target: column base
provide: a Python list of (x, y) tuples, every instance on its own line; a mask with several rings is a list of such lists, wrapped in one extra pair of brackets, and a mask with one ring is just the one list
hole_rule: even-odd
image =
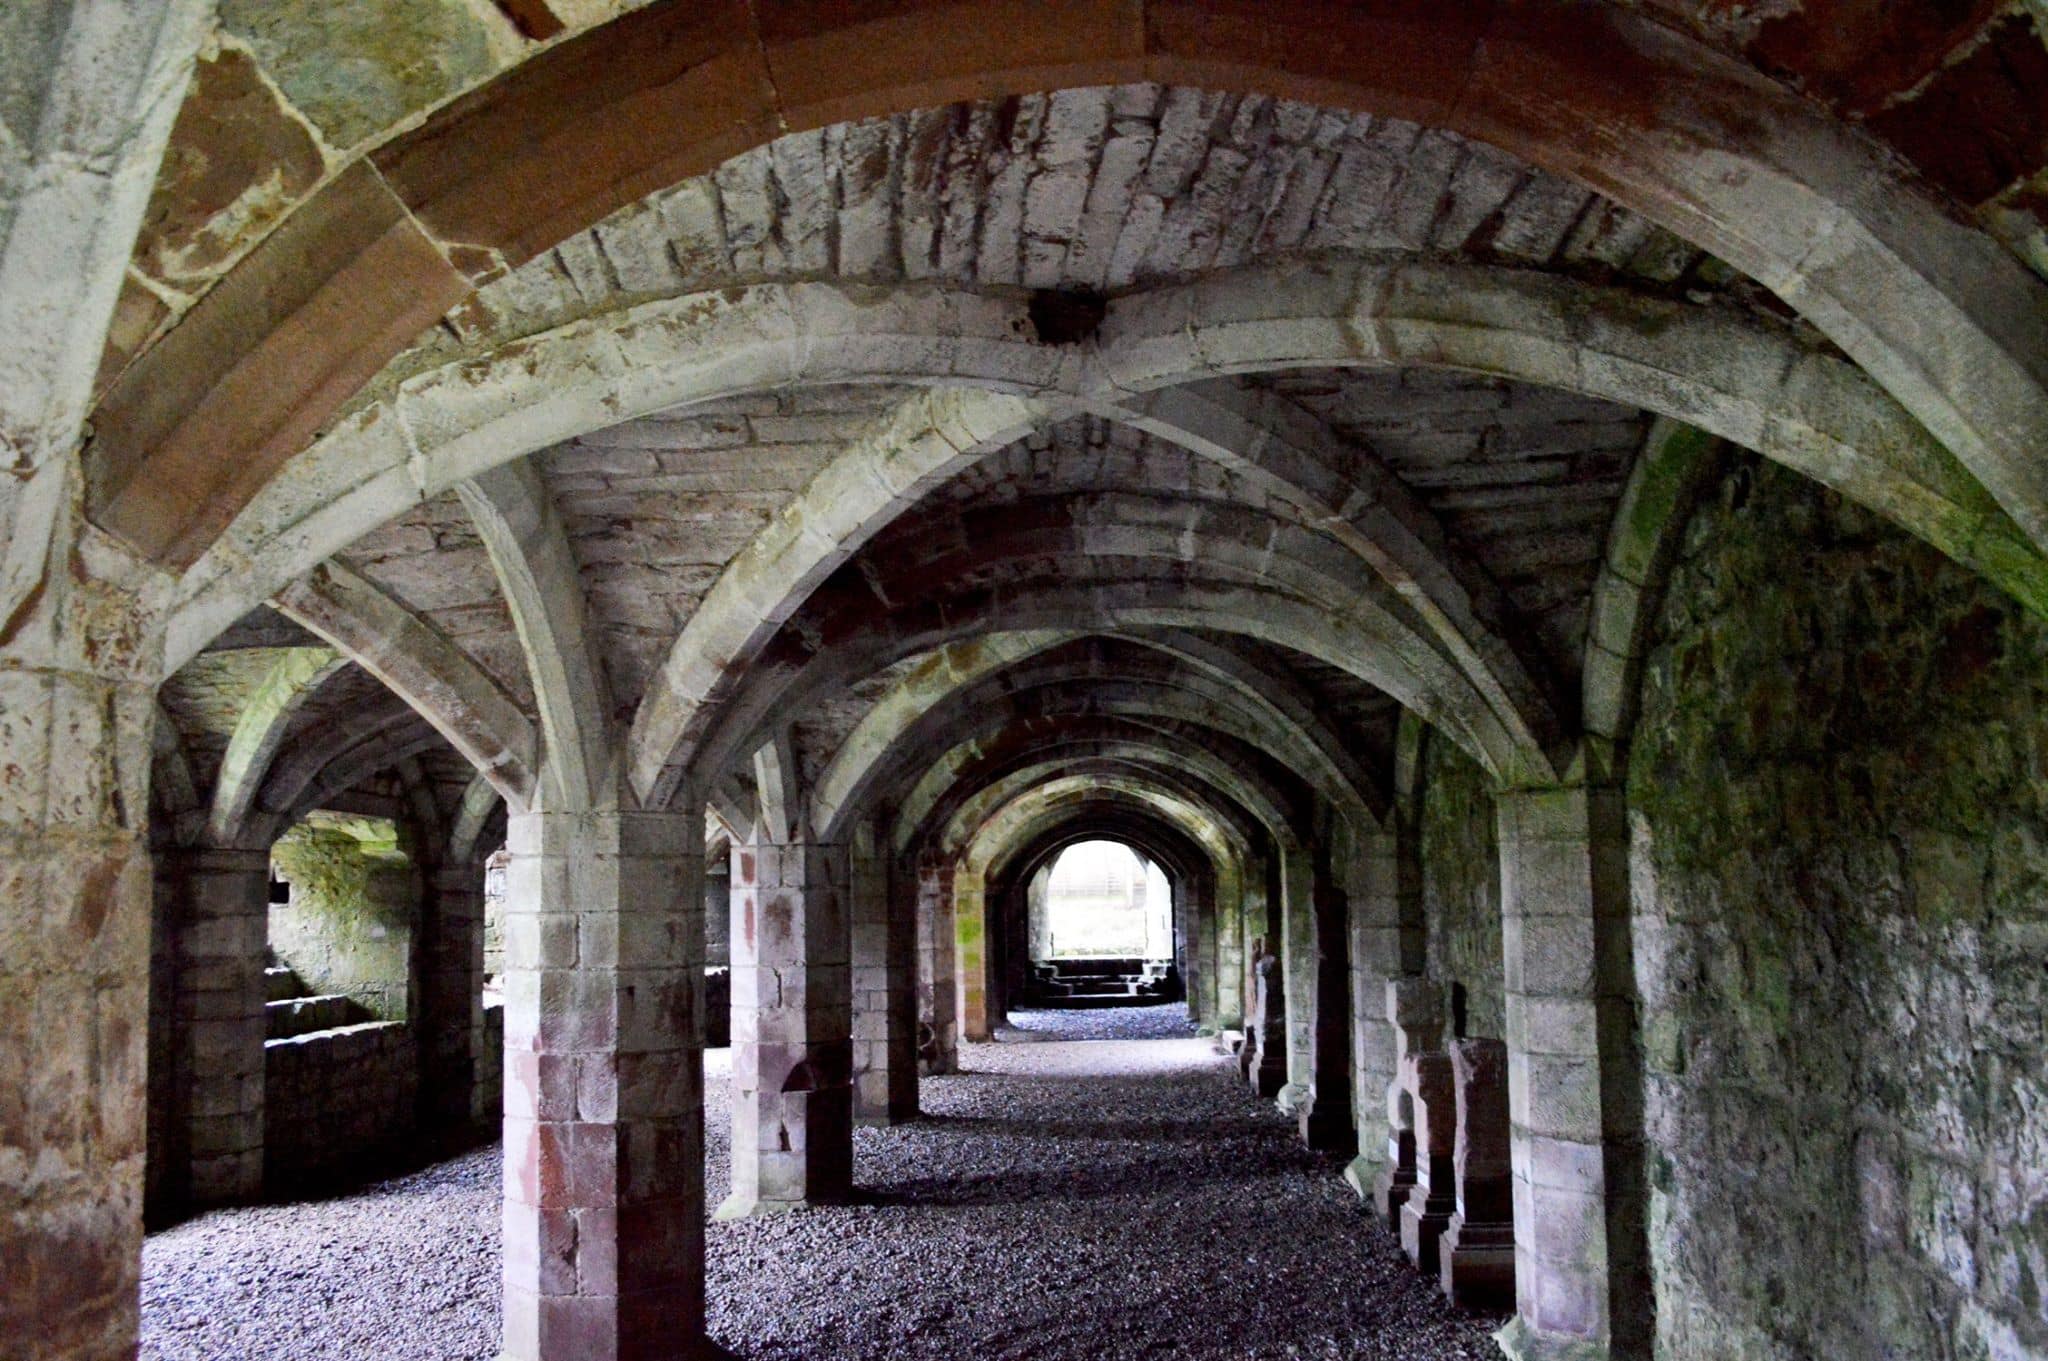
[(1312, 1091), (1302, 1102), (1297, 1115), (1298, 1134), (1304, 1145), (1313, 1150), (1349, 1156), (1357, 1152), (1356, 1130), (1352, 1120), (1350, 1098), (1346, 1092), (1337, 1100), (1329, 1100)]
[(1511, 1310), (1516, 1302), (1513, 1226), (1505, 1223), (1471, 1224), (1455, 1214), (1439, 1240), (1440, 1286), (1447, 1298), (1460, 1307), (1477, 1310)]
[(711, 1218), (720, 1221), (729, 1221), (747, 1218), (762, 1217), (845, 1203), (845, 1197), (819, 1197), (796, 1200), (766, 1200), (734, 1193), (721, 1203)]
[(1623, 1361), (1623, 1357), (1609, 1343), (1578, 1337), (1565, 1337), (1540, 1331), (1518, 1316), (1492, 1336), (1508, 1361)]
[(1433, 1279), (1440, 1275), (1440, 1240), (1453, 1215), (1454, 1204), (1442, 1204), (1418, 1189), (1410, 1195), (1400, 1214), (1400, 1234), (1404, 1252), (1415, 1267), (1424, 1275)]
[(1374, 1215), (1390, 1232), (1398, 1236), (1400, 1232), (1400, 1215), (1416, 1184), (1416, 1175), (1413, 1169), (1389, 1168), (1381, 1172), (1373, 1184), (1372, 1203)]
[[(694, 1338), (676, 1338), (664, 1361), (738, 1361), (738, 1354), (730, 1351), (708, 1337), (701, 1336)], [(494, 1361), (529, 1361), (510, 1352), (499, 1352)]]
[(1277, 1066), (1254, 1061), (1247, 1070), (1246, 1081), (1256, 1098), (1278, 1102), (1287, 1086), (1284, 1069)]
[(1361, 1153), (1350, 1160), (1341, 1174), (1342, 1179), (1352, 1190), (1362, 1203), (1371, 1204), (1374, 1198), (1376, 1184), (1383, 1174), (1383, 1163), (1369, 1155)]

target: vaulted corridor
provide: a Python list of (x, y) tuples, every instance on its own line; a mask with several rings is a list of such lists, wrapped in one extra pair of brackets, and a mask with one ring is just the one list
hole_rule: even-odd
[[(693, 1361), (709, 1354), (1171, 1354), (1179, 1346), (1412, 1355), (1459, 1346), (1520, 1361), (2048, 1361), (2048, 0), (0, 0), (0, 1361), (131, 1361), (147, 1345), (240, 1357), (248, 1318), (285, 1351), (490, 1353), (507, 1361)], [(1192, 1039), (1060, 1037), (1167, 1007), (1184, 1006)]]
[[(1451, 1310), (1358, 1215), (1353, 1198), (1269, 1106), (1255, 1102), (1178, 1006), (1104, 1012), (1021, 1012), (999, 1043), (967, 1045), (960, 1072), (925, 1084), (926, 1120), (857, 1136), (855, 1205), (714, 1226), (706, 1244), (711, 1335), (736, 1356), (761, 1361), (1086, 1357), (1347, 1357), (1424, 1361), (1491, 1356), (1491, 1319)], [(219, 1211), (152, 1238), (145, 1250), (142, 1357), (147, 1361), (373, 1355), (388, 1361), (487, 1361), (498, 1354), (498, 1152), (492, 1149), (351, 1195), (287, 1207)], [(729, 1184), (728, 1056), (707, 1059), (707, 1186), (715, 1197)]]

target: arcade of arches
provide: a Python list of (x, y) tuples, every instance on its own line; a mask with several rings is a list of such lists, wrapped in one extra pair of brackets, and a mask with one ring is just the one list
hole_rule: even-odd
[[(504, 1137), (504, 1341), (507, 1361), (685, 1356), (703, 1342), (705, 1223), (845, 1198), (856, 1123), (899, 1123), (1036, 982), (1032, 906), (1054, 857), (1082, 840), (1124, 842), (1168, 884), (1167, 958), (1135, 961), (1215, 1039), (1217, 1079), (1257, 1086), (1427, 1266), (1505, 1299), (1499, 1347), (1514, 1358), (2048, 1358), (2048, 40), (2041, 2), (1181, 0), (8, 0), (0, 15), (0, 1353), (42, 1361), (133, 1356), (144, 1221), (280, 1194), (404, 1153)], [(730, 1024), (732, 1195), (705, 1203), (702, 1047)]]

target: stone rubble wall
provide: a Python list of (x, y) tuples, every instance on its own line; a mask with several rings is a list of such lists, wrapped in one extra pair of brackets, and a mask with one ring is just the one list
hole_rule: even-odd
[(1931, 550), (1793, 475), (1747, 460), (1734, 468), (1693, 519), (1651, 640), (1628, 779), (1634, 942), (1647, 1073), (1650, 1216), (1660, 1358), (1946, 1358), (1999, 1361), (2048, 1356), (2048, 828), (2048, 627)]
[(274, 1191), (295, 1196), (311, 1184), (342, 1180), (379, 1169), (399, 1156), (415, 1129), (416, 1044), (409, 1026), (387, 1022), (371, 1022), (269, 1042), (266, 1046), (265, 1181)]

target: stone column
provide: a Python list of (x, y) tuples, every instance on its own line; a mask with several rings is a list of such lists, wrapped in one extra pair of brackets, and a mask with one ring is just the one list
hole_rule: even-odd
[(266, 986), (269, 857), (268, 850), (200, 848), (170, 852), (161, 871), (170, 878), (179, 908), (171, 925), (174, 980), (172, 1020), (178, 1076), (174, 1118), (182, 1123), (187, 1204), (198, 1208), (251, 1201), (262, 1192), (264, 1173)]
[(671, 812), (528, 812), (511, 817), (506, 909), (504, 1361), (619, 1361), (690, 1354), (702, 1341), (704, 1316), (701, 996), (703, 808), (684, 798)]
[(418, 1112), (420, 1128), (432, 1143), (448, 1148), (462, 1147), (496, 1124), (500, 1112), (481, 1108), (482, 988), (484, 976), (484, 864), (479, 860), (435, 867), (427, 876), (427, 898), (416, 948), (419, 962), (419, 1008), (415, 1023), (420, 1061)]
[(918, 999), (917, 1042), (919, 1068), (923, 1075), (950, 1073), (957, 1069), (958, 1034), (952, 899), (953, 871), (933, 857), (918, 860), (914, 875)]
[(1625, 816), (1620, 791), (1582, 788), (1507, 792), (1497, 798), (1518, 1316), (1499, 1335), (1504, 1351), (1521, 1361), (1638, 1355), (1648, 1342), (1650, 1297), (1641, 1204), (1640, 1074), (1634, 1048)]
[(1048, 901), (1050, 864), (1040, 867), (1029, 879), (1027, 887), (1027, 903), (1030, 946), (1029, 956), (1033, 961), (1051, 958), (1053, 946)]
[(1433, 1280), (1439, 1275), (1439, 1241), (1456, 1207), (1453, 1159), (1455, 1149), (1456, 1107), (1452, 1065), (1447, 1053), (1431, 1051), (1408, 1055), (1404, 1060), (1405, 1085), (1413, 1097), (1416, 1180), (1399, 1212), (1402, 1246), (1413, 1265)]
[(1357, 1149), (1356, 1121), (1351, 1089), (1349, 924), (1348, 895), (1331, 877), (1327, 859), (1320, 856), (1311, 898), (1315, 933), (1314, 988), (1311, 1041), (1311, 1087), (1298, 1112), (1298, 1132), (1305, 1146), (1351, 1156)]
[(729, 944), (731, 891), (730, 856), (726, 855), (722, 864), (706, 863), (705, 915), (706, 933), (705, 962), (707, 967), (727, 967), (730, 962)]
[(728, 1219), (844, 1200), (852, 1189), (852, 1074), (848, 919), (849, 848), (800, 841), (782, 845), (754, 842), (735, 849), (732, 875), (733, 1089), (732, 1191), (717, 1216)]
[(1268, 950), (1275, 944), (1270, 929), (1267, 883), (1269, 876), (1268, 864), (1263, 857), (1247, 858), (1243, 869), (1239, 918), (1244, 945), (1241, 975), (1232, 984), (1241, 990), (1247, 1032), (1257, 1017), (1257, 944), (1262, 941)]
[(705, 924), (704, 1042), (707, 1048), (727, 1048), (731, 1042), (731, 987), (729, 938), (731, 917), (730, 851), (706, 861), (704, 918)]
[(853, 847), (851, 946), (853, 1013), (854, 1116), (860, 1124), (888, 1125), (914, 1119), (918, 1113), (916, 948), (914, 914), (895, 909), (887, 863), (879, 854), (872, 828), (863, 828)]
[(1400, 1213), (1417, 1181), (1418, 1162), (1413, 1091), (1410, 1085), (1410, 1055), (1434, 1049), (1442, 1030), (1439, 990), (1433, 981), (1422, 976), (1389, 980), (1384, 987), (1384, 1013), (1394, 1038), (1396, 1072), (1385, 1089), (1388, 1164), (1373, 1183), (1372, 1200), (1375, 1216), (1397, 1234), (1400, 1229)]
[(105, 545), (69, 542), (61, 532), (51, 550), (52, 571), (14, 611), (0, 609), (0, 1349), (20, 1361), (114, 1361), (135, 1356), (145, 1159), (147, 1034), (153, 885), (147, 828), (154, 662), (145, 627), (131, 613), (146, 584), (140, 578), (112, 585), (101, 574)]
[(1255, 977), (1253, 1010), (1247, 1026), (1241, 1071), (1255, 1094), (1262, 1099), (1276, 1099), (1286, 1083), (1287, 1063), (1285, 991), (1280, 958), (1260, 943), (1253, 967)]
[(993, 1038), (994, 1017), (990, 1013), (987, 947), (988, 923), (985, 876), (978, 870), (962, 868), (953, 875), (952, 897), (957, 1018), (961, 1039), (985, 1043)]
[(1352, 890), (1349, 901), (1352, 1092), (1358, 1153), (1345, 1171), (1345, 1179), (1362, 1198), (1369, 1198), (1381, 1177), (1397, 1164), (1400, 1151), (1390, 1102), (1402, 1048), (1387, 1005), (1387, 988), (1401, 973), (1400, 908), (1395, 837), (1389, 833), (1364, 834), (1351, 863)]
[(1218, 865), (1216, 873), (1202, 877), (1199, 883), (1191, 882), (1182, 889), (1186, 901), (1177, 905), (1184, 914), (1191, 915), (1199, 909), (1216, 919), (1218, 948), (1213, 969), (1213, 991), (1218, 1001), (1214, 1021), (1219, 1033), (1243, 1029), (1247, 1022), (1244, 980), (1246, 974), (1245, 927), (1242, 888), (1234, 870)]
[(1222, 935), (1224, 928), (1223, 917), (1213, 902), (1196, 901), (1189, 904), (1184, 927), (1186, 944), (1183, 981), (1189, 1018), (1197, 1023), (1197, 1033), (1206, 1036), (1218, 1034), (1223, 1028), (1221, 1017), (1229, 1011), (1223, 996), (1227, 985), (1221, 974), (1220, 961), (1225, 953)]
[(1456, 1114), (1453, 1169), (1456, 1180), (1456, 1209), (1439, 1243), (1440, 1282), (1445, 1295), (1462, 1307), (1493, 1309), (1511, 1305), (1515, 1294), (1506, 1045), (1497, 1039), (1463, 1039), (1450, 1044)]
[(1313, 1048), (1314, 996), (1317, 983), (1313, 861), (1305, 848), (1288, 847), (1281, 850), (1282, 937), (1279, 954), (1284, 975), (1287, 1082), (1275, 1100), (1285, 1114), (1294, 1115), (1313, 1084)]

